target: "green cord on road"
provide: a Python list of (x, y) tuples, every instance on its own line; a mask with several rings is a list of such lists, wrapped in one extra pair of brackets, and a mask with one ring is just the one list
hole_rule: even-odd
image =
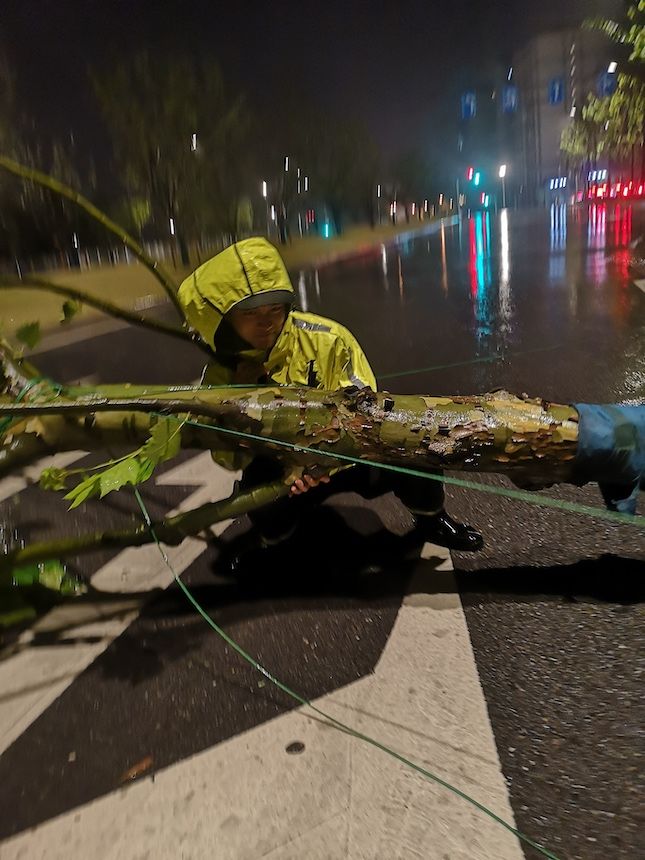
[(555, 345), (508, 353), (504, 355), (496, 355), (483, 357), (457, 362), (414, 369), (386, 374), (377, 374), (378, 380), (383, 380), (396, 378), (458, 367), (465, 366), (477, 363), (488, 363), (498, 361), (502, 361), (507, 357), (515, 357), (528, 354), (540, 352), (551, 351), (559, 348), (559, 345)]
[[(190, 420), (184, 420), (187, 425), (244, 438), (285, 448), (298, 452), (319, 455), (333, 460), (368, 466), (407, 475), (441, 482), (450, 485), (478, 491), (527, 503), (561, 510), (571, 513), (584, 515), (645, 529), (645, 516), (628, 514), (611, 511), (579, 503), (555, 499), (533, 492), (495, 486), (439, 474), (431, 473), (400, 466), (363, 459), (319, 449), (314, 449), (288, 442)], [(183, 420), (176, 416), (165, 416), (178, 421)]]
[(511, 825), (483, 804), (430, 771), (417, 764), (379, 741), (359, 731), (330, 715), (293, 690), (274, 676), (247, 652), (220, 627), (204, 609), (178, 575), (158, 539), (149, 513), (137, 488), (134, 492), (145, 522), (164, 561), (177, 585), (195, 609), (211, 628), (240, 656), (279, 689), (302, 706), (307, 707), (332, 726), (343, 732), (376, 748), (415, 771), (429, 781), (441, 786), (472, 805), (519, 839), (551, 860), (560, 860), (556, 855)]

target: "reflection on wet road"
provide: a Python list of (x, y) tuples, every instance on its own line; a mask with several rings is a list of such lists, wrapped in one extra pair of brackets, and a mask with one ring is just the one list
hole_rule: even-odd
[(643, 396), (645, 380), (643, 329), (645, 322), (645, 297), (633, 284), (629, 273), (630, 242), (645, 230), (645, 207), (606, 203), (573, 210), (561, 205), (540, 212), (477, 212), (455, 224), (444, 224), (432, 235), (402, 241), (396, 246), (375, 248), (350, 262), (301, 273), (296, 286), (301, 306), (341, 321), (357, 334), (385, 387), (399, 392), (469, 393), (503, 387), (563, 400), (610, 400), (637, 399)]

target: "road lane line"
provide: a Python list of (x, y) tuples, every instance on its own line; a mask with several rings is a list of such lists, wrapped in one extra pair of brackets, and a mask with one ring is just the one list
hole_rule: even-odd
[(4, 501), (23, 490), (28, 486), (38, 482), (40, 475), (44, 469), (54, 466), (60, 468), (65, 468), (87, 455), (85, 451), (70, 451), (47, 456), (32, 463), (17, 474), (8, 476), (0, 481), (0, 502)]
[[(3, 857), (17, 860), (27, 850), (30, 857), (54, 860), (77, 856), (100, 856), (111, 860), (147, 852), (159, 859), (218, 855), (218, 860), (294, 860), (361, 860), (379, 858), (398, 860), (414, 856), (522, 860), (523, 853), (515, 837), (441, 787), (428, 782), (372, 748), (297, 709), (172, 766), (121, 791), (103, 797), (2, 843)], [(388, 642), (373, 674), (315, 701), (316, 705), (421, 763), (483, 801), (509, 822), (514, 822), (448, 551), (427, 544)], [(305, 745), (302, 755), (287, 755), (286, 748), (295, 740)]]
[[(0, 754), (16, 739), (133, 620), (140, 607), (126, 596), (128, 591), (143, 591), (168, 585), (172, 578), (155, 545), (125, 549), (109, 561), (92, 576), (93, 585), (108, 592), (115, 591), (115, 602), (74, 605), (73, 600), (54, 608), (21, 636), (22, 649), (0, 663), (0, 724)], [(223, 498), (230, 494), (235, 474), (215, 466), (209, 452), (203, 452), (171, 469), (158, 478), (158, 484), (169, 485), (197, 486), (195, 490), (167, 515), (171, 516), (215, 498)], [(202, 540), (187, 538), (178, 547), (167, 547), (168, 555), (179, 574), (186, 569), (206, 550), (207, 544)], [(40, 632), (49, 632), (64, 628), (64, 646), (48, 646), (30, 647), (29, 642)], [(212, 527), (217, 535), (227, 528), (229, 520)], [(0, 493), (6, 489), (4, 485), (14, 479), (5, 479), (0, 485)], [(99, 641), (87, 642), (88, 636)]]
[(130, 324), (121, 320), (111, 318), (91, 323), (68, 328), (60, 332), (54, 332), (45, 335), (35, 348), (28, 352), (28, 358), (44, 353), (67, 347), (80, 342), (127, 328)]

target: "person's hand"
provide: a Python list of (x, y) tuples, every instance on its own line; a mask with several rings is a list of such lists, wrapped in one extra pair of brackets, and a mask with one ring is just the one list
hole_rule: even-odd
[(317, 486), (321, 483), (330, 483), (330, 476), (325, 474), (319, 475), (314, 475), (304, 472), (301, 478), (296, 478), (291, 486), (290, 493), (291, 496), (300, 495)]

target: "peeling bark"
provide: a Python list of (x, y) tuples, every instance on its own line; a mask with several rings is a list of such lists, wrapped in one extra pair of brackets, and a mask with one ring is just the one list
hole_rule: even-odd
[[(578, 433), (578, 413), (573, 407), (514, 397), (504, 391), (470, 397), (434, 397), (375, 393), (367, 389), (327, 392), (295, 387), (223, 388), (204, 386), (138, 386), (127, 384), (90, 387), (62, 387), (38, 376), (36, 370), (15, 356), (8, 345), (0, 342), (0, 477), (47, 453), (68, 450), (102, 450), (128, 445), (135, 449), (147, 440), (156, 417), (174, 415), (181, 421), (181, 448), (218, 450), (271, 454), (284, 462), (286, 472), (316, 465), (327, 471), (346, 465), (346, 458), (392, 464), (430, 472), (442, 469), (499, 472), (526, 486), (542, 486), (572, 480)], [(159, 540), (173, 545), (217, 522), (267, 504), (289, 491), (290, 479), (206, 505), (154, 525)], [(8, 580), (12, 566), (53, 558), (62, 558), (96, 549), (141, 545), (153, 539), (147, 525), (130, 530), (101, 532), (11, 549), (0, 561), (0, 582)]]
[(577, 448), (578, 414), (573, 407), (539, 400), (521, 399), (504, 392), (466, 397), (440, 397), (401, 395), (363, 391), (325, 392), (303, 388), (148, 388), (141, 386), (104, 386), (70, 399), (73, 389), (48, 402), (0, 403), (0, 415), (22, 418), (12, 433), (35, 432), (53, 449), (96, 448), (110, 444), (140, 442), (148, 432), (152, 413), (188, 417), (202, 424), (257, 438), (233, 437), (188, 424), (181, 431), (183, 448), (245, 448), (253, 451), (272, 450), (279, 458), (293, 462), (329, 462), (320, 452), (391, 463), (422, 470), (448, 469), (505, 473), (517, 480), (548, 484), (569, 480)]

